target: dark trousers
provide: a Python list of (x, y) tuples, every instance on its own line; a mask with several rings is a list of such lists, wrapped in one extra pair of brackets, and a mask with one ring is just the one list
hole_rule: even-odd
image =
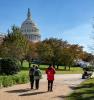
[(48, 91), (52, 91), (53, 87), (53, 80), (48, 80)]
[(30, 81), (31, 89), (33, 89), (34, 83), (34, 76), (30, 76)]
[(39, 79), (36, 79), (35, 81), (35, 85), (36, 89), (39, 89)]

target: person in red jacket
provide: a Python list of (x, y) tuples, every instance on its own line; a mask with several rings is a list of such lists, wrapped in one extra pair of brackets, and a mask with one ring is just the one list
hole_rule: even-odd
[(47, 78), (48, 82), (48, 91), (53, 91), (53, 84), (55, 71), (54, 67), (51, 65), (46, 69)]

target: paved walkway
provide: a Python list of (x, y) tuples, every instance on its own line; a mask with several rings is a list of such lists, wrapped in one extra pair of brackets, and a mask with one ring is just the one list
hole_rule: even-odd
[(17, 85), (7, 88), (0, 89), (0, 100), (64, 100), (65, 96), (69, 95), (69, 93), (71, 93), (73, 91), (72, 88), (73, 87), (77, 86), (79, 84), (83, 81), (81, 78), (81, 74), (64, 74), (60, 75), (55, 75), (55, 79), (54, 83), (53, 92), (47, 92), (47, 82), (46, 75), (43, 75), (43, 79), (40, 80), (40, 89), (38, 90), (30, 90), (29, 82), (28, 84), (25, 84)]

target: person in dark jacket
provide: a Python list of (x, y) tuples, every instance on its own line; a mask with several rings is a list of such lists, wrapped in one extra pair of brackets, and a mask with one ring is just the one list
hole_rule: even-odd
[(30, 68), (29, 71), (29, 75), (30, 81), (31, 89), (33, 89), (34, 83), (34, 77), (35, 65), (32, 65), (34, 66)]
[(49, 66), (46, 71), (48, 83), (48, 91), (53, 91), (53, 84), (54, 78), (55, 70), (53, 66)]

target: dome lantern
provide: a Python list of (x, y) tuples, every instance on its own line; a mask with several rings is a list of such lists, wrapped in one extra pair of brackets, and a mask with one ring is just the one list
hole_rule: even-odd
[(31, 20), (31, 13), (29, 8), (28, 7), (27, 19)]

